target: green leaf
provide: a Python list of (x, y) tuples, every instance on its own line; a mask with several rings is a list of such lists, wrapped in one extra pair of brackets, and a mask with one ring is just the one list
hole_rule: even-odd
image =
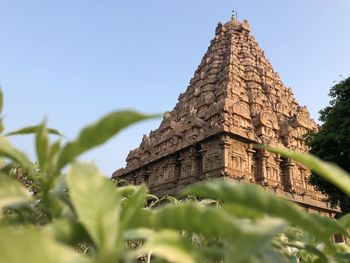
[(229, 253), (227, 262), (228, 261), (233, 258), (235, 259), (235, 262), (240, 262), (244, 261), (249, 258), (253, 255), (258, 253), (264, 248), (270, 245), (272, 241), (277, 235), (281, 233), (285, 230), (287, 225), (284, 220), (279, 219), (275, 218), (265, 218), (260, 220), (254, 221), (251, 222), (251, 230), (239, 238), (234, 238), (227, 249)]
[(346, 228), (348, 228), (346, 229), (350, 228), (350, 213), (347, 214), (343, 216), (339, 219), (340, 224), (341, 224)]
[(283, 244), (288, 247), (293, 248), (299, 249), (300, 250), (304, 250), (318, 257), (319, 259), (320, 260), (316, 262), (328, 262), (327, 259), (326, 255), (321, 251), (313, 244), (312, 245), (301, 242), (280, 242)]
[(48, 158), (47, 162), (49, 164), (46, 166), (49, 174), (55, 173), (57, 165), (60, 151), (61, 149), (61, 142), (62, 141), (58, 140), (52, 144), (49, 148), (48, 154)]
[(256, 209), (248, 207), (249, 206), (242, 205), (235, 203), (227, 203), (223, 204), (223, 209), (230, 213), (230, 214), (240, 218), (250, 218), (252, 219), (261, 218), (265, 216), (265, 214), (260, 211), (257, 211)]
[(0, 134), (3, 132), (4, 128), (3, 121), (0, 115)]
[(202, 261), (198, 261), (194, 255), (196, 254), (194, 250), (191, 246), (189, 242), (183, 239), (180, 234), (174, 231), (166, 230), (153, 234), (142, 247), (131, 254), (135, 257), (141, 254), (148, 253), (167, 260), (168, 262), (181, 263), (189, 263), (204, 262)]
[[(167, 205), (155, 210), (139, 210), (138, 214), (132, 218), (130, 220), (128, 224), (129, 228), (137, 228), (142, 227), (158, 229), (169, 228), (179, 230), (184, 230), (195, 233), (201, 233), (205, 235), (218, 237), (236, 235), (240, 234), (242, 231), (242, 227), (241, 222), (232, 217), (221, 209), (199, 205), (195, 203), (181, 203), (175, 204)], [(211, 224), (203, 224), (203, 218), (205, 218), (207, 222), (211, 222)]]
[(311, 220), (312, 221), (316, 224), (318, 224), (321, 228), (322, 226), (322, 232), (321, 237), (330, 238), (334, 235), (337, 234), (341, 234), (345, 236), (349, 237), (349, 233), (347, 231), (345, 227), (343, 227), (341, 223), (337, 220), (329, 217), (321, 216), (317, 214), (310, 214), (309, 216)]
[(220, 180), (215, 180), (211, 181), (201, 182), (187, 188), (183, 192), (184, 195), (194, 195), (203, 198), (209, 198), (218, 200), (227, 204), (237, 204), (241, 206), (245, 206), (250, 209), (253, 209), (261, 213), (286, 219), (288, 221), (292, 224), (300, 227), (306, 231), (326, 240), (328, 240), (330, 233), (334, 234), (339, 233), (347, 235), (346, 231), (339, 223), (334, 220), (315, 215), (308, 214), (302, 211), (302, 209), (289, 201), (280, 198), (266, 191), (260, 186), (252, 184), (239, 184), (232, 181)]
[(124, 187), (119, 187), (117, 191), (120, 197), (121, 195), (123, 202), (122, 201), (121, 219), (121, 226), (122, 228), (126, 227), (129, 222), (131, 218), (135, 216), (139, 210), (139, 209), (143, 208), (146, 202), (147, 192), (147, 188), (144, 186), (128, 186)]
[(13, 147), (5, 137), (1, 136), (0, 137), (0, 157), (2, 156), (8, 158), (21, 165), (23, 168), (27, 170), (30, 175), (34, 175), (35, 174), (35, 170), (33, 165), (31, 161), (28, 159), (26, 155)]
[(261, 263), (282, 262), (294, 263), (298, 263), (298, 261), (296, 257), (284, 255), (282, 251), (269, 246), (268, 247), (263, 249), (259, 254), (259, 257), (257, 258), (253, 262)]
[[(30, 126), (13, 131), (6, 134), (4, 135), (7, 136), (20, 135), (33, 134), (37, 133), (37, 132), (41, 125), (36, 125), (34, 126)], [(62, 135), (58, 130), (50, 128), (47, 128), (48, 133), (50, 134), (59, 135), (57, 136), (62, 136)]]
[(276, 148), (268, 146), (260, 145), (256, 145), (255, 148), (262, 148), (274, 153), (281, 154), (282, 156), (290, 158), (294, 160), (303, 164), (323, 178), (336, 186), (349, 196), (350, 196), (350, 175), (344, 170), (336, 165), (335, 164), (323, 161), (316, 157), (309, 154), (293, 151), (289, 150), (285, 148)]
[(149, 237), (155, 233), (156, 232), (148, 228), (136, 228), (138, 229), (133, 229), (125, 231), (124, 234), (124, 239), (127, 240), (145, 240), (149, 238)]
[[(251, 235), (258, 234), (261, 229), (266, 229), (264, 220), (257, 220), (252, 223), (250, 221), (242, 220), (233, 217), (219, 207), (208, 207), (197, 203), (189, 202), (187, 203), (170, 204), (154, 210), (140, 210), (138, 214), (130, 219), (129, 226), (131, 228), (137, 228), (141, 227), (157, 229), (169, 229), (184, 230), (193, 233), (199, 233), (209, 237), (234, 237), (238, 238)], [(280, 219), (276, 221), (268, 223), (272, 225), (278, 221), (280, 229), (286, 228), (286, 223)], [(260, 228), (261, 223), (264, 227)], [(207, 224), (204, 222), (211, 222)]]
[[(13, 162), (8, 162), (10, 163), (1, 163), (0, 165), (0, 177), (1, 175), (1, 174), (8, 175), (10, 174), (11, 170), (17, 167), (17, 164)], [(1, 162), (1, 159), (0, 161)]]
[(51, 223), (45, 226), (44, 231), (54, 237), (54, 239), (62, 243), (72, 245), (76, 245), (82, 242), (89, 242), (90, 240), (88, 235), (82, 225), (72, 220), (60, 218), (61, 219), (56, 219)]
[(22, 263), (24, 262), (29, 263), (83, 263), (92, 262), (85, 257), (76, 253), (71, 249), (56, 243), (50, 236), (32, 229), (20, 229), (0, 228), (0, 248), (1, 262)]
[(59, 170), (72, 161), (81, 154), (91, 149), (104, 143), (124, 128), (138, 121), (143, 120), (149, 118), (154, 118), (160, 115), (145, 115), (137, 112), (131, 111), (119, 111), (117, 112), (113, 112), (107, 115), (95, 123), (83, 129), (76, 140), (69, 143), (64, 147), (60, 156), (57, 169)]
[(45, 169), (47, 165), (47, 162), (49, 144), (48, 131), (46, 127), (46, 119), (42, 124), (38, 126), (36, 133), (36, 148), (37, 158), (39, 165), (42, 169)]
[[(196, 203), (188, 203), (184, 204), (168, 205), (159, 209), (154, 212), (150, 211), (145, 211), (135, 218), (133, 224), (136, 226), (160, 230), (165, 229), (170, 229), (203, 235), (205, 237), (213, 239), (224, 238), (223, 240), (230, 240), (230, 249), (225, 249), (221, 251), (222, 257), (230, 257), (234, 256), (236, 262), (249, 258), (251, 254), (260, 252), (258, 251), (269, 244), (274, 237), (287, 228), (287, 223), (283, 220), (272, 218), (266, 218), (254, 221), (238, 220), (228, 214), (219, 207), (205, 207)], [(215, 254), (219, 253), (217, 250)]]
[(16, 181), (5, 176), (1, 176), (0, 179), (0, 211), (2, 208), (29, 202), (31, 201), (31, 197), (29, 193), (25, 187)]
[(79, 220), (89, 234), (95, 245), (101, 257), (109, 257), (116, 254), (118, 251), (120, 210), (119, 197), (114, 186), (113, 182), (102, 176), (95, 166), (91, 164), (74, 163), (69, 170), (67, 181), (73, 206), (77, 214)]

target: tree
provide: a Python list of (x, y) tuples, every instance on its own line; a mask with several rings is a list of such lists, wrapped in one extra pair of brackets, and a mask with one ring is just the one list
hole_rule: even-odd
[[(343, 80), (331, 88), (329, 94), (331, 98), (329, 106), (320, 111), (320, 116), (319, 120), (323, 122), (318, 132), (309, 135), (307, 139), (308, 144), (311, 148), (311, 153), (326, 161), (335, 163), (348, 172), (350, 172), (350, 77)], [(343, 212), (350, 212), (350, 198), (337, 188), (316, 175), (312, 174), (310, 178), (310, 183), (314, 185), (319, 190), (326, 195), (332, 206), (337, 206), (338, 204)]]

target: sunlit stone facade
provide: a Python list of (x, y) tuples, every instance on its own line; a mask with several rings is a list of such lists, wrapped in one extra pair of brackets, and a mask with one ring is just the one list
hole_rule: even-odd
[(250, 32), (250, 27), (247, 21), (241, 22), (234, 18), (223, 25), (219, 23), (209, 47), (185, 92), (179, 96), (178, 103), (172, 111), (166, 113), (159, 128), (144, 136), (139, 147), (128, 154), (126, 167), (118, 170), (113, 174), (114, 178), (124, 179), (133, 184), (147, 184), (151, 192), (158, 195), (174, 194), (187, 185), (210, 178), (225, 177), (240, 181), (252, 182), (263, 186), (277, 195), (297, 202), (310, 212), (333, 215), (335, 210), (330, 208), (328, 203), (323, 201), (324, 196), (307, 183), (311, 171), (300, 164), (264, 150), (256, 150), (251, 146), (256, 142), (306, 152), (304, 136), (306, 132), (317, 130), (315, 122), (311, 119), (307, 108), (299, 106), (294, 97), (291, 89), (284, 85)]

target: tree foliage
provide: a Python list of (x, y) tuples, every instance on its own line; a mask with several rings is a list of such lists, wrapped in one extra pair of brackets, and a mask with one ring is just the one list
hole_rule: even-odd
[[(329, 95), (332, 98), (329, 106), (320, 111), (320, 119), (323, 123), (318, 132), (308, 136), (308, 144), (311, 148), (311, 153), (326, 161), (335, 163), (341, 167), (349, 173), (350, 171), (350, 77), (344, 80), (343, 80), (331, 88)], [(334, 186), (325, 180), (313, 174), (310, 179), (310, 181), (317, 189), (322, 191), (326, 195), (333, 206), (339, 205), (343, 211), (350, 211), (350, 198)]]

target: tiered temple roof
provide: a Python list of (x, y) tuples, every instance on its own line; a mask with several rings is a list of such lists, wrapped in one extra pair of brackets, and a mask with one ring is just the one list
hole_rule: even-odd
[(116, 171), (112, 177), (126, 179), (131, 183), (146, 183), (155, 194), (173, 193), (185, 185), (200, 180), (221, 176), (258, 183), (279, 194), (302, 204), (306, 207), (317, 207), (324, 210), (330, 209), (327, 203), (322, 201), (323, 196), (315, 190), (308, 183), (309, 170), (301, 165), (262, 150), (257, 151), (252, 149), (252, 143), (260, 143), (287, 148), (304, 152), (308, 151), (304, 137), (306, 133), (317, 129), (316, 123), (312, 120), (306, 107), (299, 106), (294, 97), (292, 90), (284, 85), (254, 38), (250, 33), (251, 29), (247, 21), (241, 22), (234, 18), (224, 24), (219, 23), (215, 31), (215, 36), (189, 84), (187, 90), (179, 96), (178, 102), (172, 111), (165, 113), (159, 128), (144, 136), (139, 147), (128, 154), (126, 167)]

